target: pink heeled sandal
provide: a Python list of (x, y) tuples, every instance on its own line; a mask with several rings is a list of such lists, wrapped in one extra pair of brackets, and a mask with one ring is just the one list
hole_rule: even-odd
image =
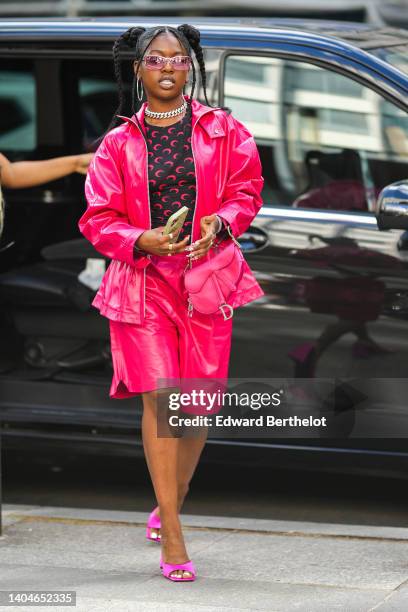
[[(181, 564), (172, 564), (164, 562), (161, 554), (160, 561), (160, 567), (162, 571), (163, 576), (167, 578), (172, 581), (194, 581), (196, 577), (196, 573), (194, 565), (191, 560)], [(171, 573), (177, 570), (182, 570), (190, 572), (191, 576), (188, 577), (172, 576)]]
[(158, 507), (157, 505), (152, 511), (149, 516), (146, 527), (146, 539), (160, 543), (161, 535), (156, 533), (152, 533), (152, 529), (161, 529), (161, 522), (160, 518), (155, 513)]

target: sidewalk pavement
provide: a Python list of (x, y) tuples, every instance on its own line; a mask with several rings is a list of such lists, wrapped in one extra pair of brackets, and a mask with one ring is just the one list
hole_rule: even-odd
[(59, 611), (74, 609), (81, 612), (117, 611), (214, 612), (241, 610), (264, 610), (270, 612), (334, 612), (391, 612), (408, 610), (408, 529), (386, 527), (185, 515), (181, 515), (188, 552), (197, 569), (197, 581), (182, 584), (170, 582), (161, 575), (159, 567), (160, 545), (145, 539), (145, 523), (148, 513), (4, 504), (3, 509), (4, 534), (0, 539), (0, 590), (75, 590), (77, 595), (77, 607), (26, 606), (0, 607), (0, 609)]

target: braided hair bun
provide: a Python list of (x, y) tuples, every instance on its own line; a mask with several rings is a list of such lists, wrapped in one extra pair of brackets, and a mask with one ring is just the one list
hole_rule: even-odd
[(142, 27), (130, 27), (126, 32), (122, 34), (121, 39), (129, 48), (134, 48), (136, 45), (138, 39), (142, 33), (146, 31), (146, 28)]
[(176, 28), (178, 30), (183, 33), (193, 47), (199, 44), (201, 36), (199, 30), (190, 24), (182, 24)]

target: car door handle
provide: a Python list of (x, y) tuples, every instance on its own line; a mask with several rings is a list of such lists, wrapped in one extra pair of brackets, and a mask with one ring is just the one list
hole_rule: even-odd
[(260, 250), (266, 247), (269, 241), (268, 234), (263, 230), (257, 227), (249, 227), (244, 233), (239, 236), (239, 240), (242, 251), (248, 252), (252, 252)]

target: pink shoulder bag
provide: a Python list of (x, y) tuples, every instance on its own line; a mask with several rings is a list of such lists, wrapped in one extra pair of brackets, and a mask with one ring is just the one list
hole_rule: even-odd
[(233, 307), (227, 303), (231, 293), (235, 290), (243, 271), (242, 264), (243, 258), (238, 241), (232, 235), (228, 226), (229, 233), (232, 239), (227, 246), (218, 249), (220, 242), (213, 246), (215, 252), (214, 256), (209, 256), (211, 249), (206, 253), (207, 259), (193, 267), (190, 260), (189, 269), (185, 271), (184, 279), (185, 287), (188, 293), (188, 313), (191, 317), (194, 309), (203, 314), (213, 314), (220, 310), (225, 320), (230, 319), (233, 315)]

